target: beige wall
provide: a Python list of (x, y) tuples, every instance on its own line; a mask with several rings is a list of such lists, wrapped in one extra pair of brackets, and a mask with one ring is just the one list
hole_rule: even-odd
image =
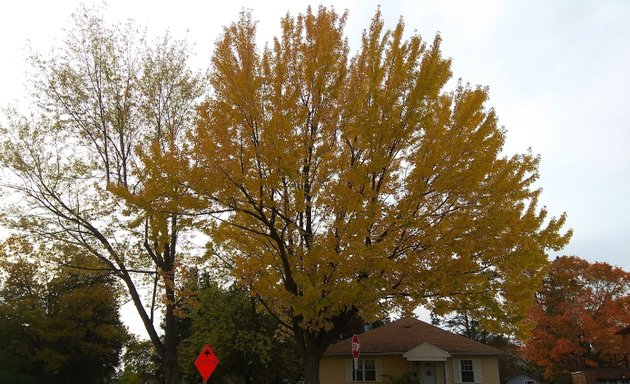
[[(324, 357), (320, 363), (320, 382), (323, 384), (346, 384), (345, 376), (346, 360), (350, 360), (350, 357)], [(383, 377), (382, 382), (388, 382), (387, 377), (395, 377), (400, 376), (408, 372), (409, 364), (406, 359), (399, 355), (393, 356), (369, 356), (365, 355), (361, 357), (380, 359), (381, 363)], [(500, 380), (497, 357), (483, 357), (470, 355), (472, 356), (457, 356), (457, 358), (472, 359), (480, 359), (483, 378), (483, 384), (500, 384)], [(450, 358), (447, 362), (447, 384), (454, 384), (454, 379), (453, 362)], [(444, 376), (444, 368), (441, 362), (436, 362), (437, 374), (438, 384), (445, 383)]]
[(320, 383), (331, 384), (345, 384), (345, 358), (339, 357), (323, 357), (320, 362)]
[(403, 375), (408, 372), (408, 362), (401, 356), (382, 356), (382, 376), (386, 382), (388, 378), (394, 378)]
[[(461, 355), (454, 358), (463, 359), (479, 359), (480, 361), (483, 378), (483, 384), (500, 384), (500, 377), (498, 365), (498, 358), (493, 356), (483, 356), (465, 355)], [(452, 358), (447, 361), (448, 367), (448, 384), (452, 383), (459, 384), (456, 380), (455, 382), (456, 377), (454, 373), (454, 363)]]
[(484, 375), (483, 382), (485, 384), (501, 384), (497, 357), (485, 357), (481, 359), (482, 370)]
[[(346, 360), (352, 359), (349, 357), (324, 357), (320, 363), (320, 383), (325, 384), (345, 384), (346, 382), (345, 378)], [(396, 377), (405, 374), (408, 370), (408, 363), (401, 355), (391, 356), (375, 356), (361, 355), (365, 358), (369, 358), (380, 359), (381, 375), (381, 382), (387, 382), (387, 377)]]

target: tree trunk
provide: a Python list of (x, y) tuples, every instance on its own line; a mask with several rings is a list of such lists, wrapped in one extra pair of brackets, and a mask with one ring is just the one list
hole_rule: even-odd
[(303, 356), (304, 374), (305, 384), (320, 384), (319, 377), (319, 369), (321, 354), (313, 351), (306, 352), (306, 356)]
[(304, 384), (319, 384), (319, 364), (324, 351), (330, 343), (326, 341), (321, 336), (326, 335), (325, 331), (323, 334), (313, 333), (303, 329), (299, 325), (298, 320), (294, 318), (294, 336), (295, 336), (302, 361), (304, 371)]
[(302, 361), (304, 371), (304, 384), (320, 384), (319, 371), (320, 361), (325, 351), (330, 344), (341, 335), (342, 330), (347, 326), (353, 317), (358, 311), (356, 307), (352, 307), (339, 316), (334, 321), (334, 327), (329, 330), (310, 331), (302, 328), (300, 325), (300, 318), (293, 317), (293, 329), (294, 335)]
[(179, 368), (177, 360), (177, 339), (176, 320), (174, 312), (175, 308), (175, 294), (174, 290), (170, 285), (172, 283), (167, 283), (165, 288), (166, 292), (167, 303), (164, 315), (164, 354), (162, 357), (163, 363), (165, 384), (177, 384), (179, 379)]

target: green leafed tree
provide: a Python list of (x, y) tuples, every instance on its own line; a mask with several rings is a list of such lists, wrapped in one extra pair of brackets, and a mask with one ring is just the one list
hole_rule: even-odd
[(151, 381), (158, 380), (164, 376), (159, 362), (160, 358), (157, 354), (150, 340), (140, 340), (135, 337), (130, 337), (125, 344), (125, 351), (122, 360), (122, 371), (118, 377), (117, 384), (143, 384)]
[(197, 298), (192, 302), (187, 315), (181, 322), (182, 341), (180, 345), (179, 353), (184, 379), (190, 381), (200, 377), (193, 363), (204, 345), (210, 344), (220, 361), (209, 382), (216, 383), (270, 384), (285, 382), (297, 382), (301, 375), (299, 357), (293, 340), (271, 315), (261, 310), (259, 302), (244, 289), (235, 286), (222, 287), (206, 275), (202, 275), (196, 282)]
[[(99, 9), (80, 8), (74, 16), (64, 40), (49, 56), (33, 54), (31, 86), (33, 100), (29, 114), (9, 112), (0, 136), (0, 162), (3, 169), (3, 189), (10, 197), (2, 208), (3, 223), (15, 230), (29, 233), (39, 240), (75, 246), (97, 260), (123, 283), (163, 364), (166, 383), (176, 383), (178, 376), (176, 352), (175, 314), (181, 298), (178, 289), (178, 269), (187, 253), (184, 242), (190, 220), (182, 217), (166, 199), (182, 193), (177, 179), (180, 153), (185, 140), (184, 133), (192, 123), (195, 102), (203, 92), (203, 82), (188, 68), (189, 50), (185, 42), (173, 40), (167, 35), (153, 43), (148, 43), (144, 33), (132, 22), (112, 25), (105, 22)], [(159, 332), (158, 309), (164, 314), (163, 338)], [(142, 294), (142, 287), (153, 291), (147, 300)]]
[[(0, 350), (0, 375), (7, 382), (30, 382), (67, 383), (71, 382), (94, 383), (110, 382), (115, 373), (127, 332), (118, 315), (118, 291), (110, 272), (97, 271), (103, 266), (85, 261), (85, 255), (75, 248), (67, 248), (63, 250), (32, 246), (26, 239), (13, 237), (0, 244), (0, 270), (3, 275), (0, 291), (0, 318), (3, 340)], [(81, 262), (85, 269), (54, 266), (41, 261), (52, 262), (60, 253), (65, 253), (64, 259)]]
[(562, 249), (571, 235), (562, 229), (566, 217), (548, 218), (546, 209), (537, 207), (540, 191), (535, 185), (539, 158), (529, 153), (507, 156), (502, 152), (506, 133), (498, 124), (495, 111), (487, 105), (488, 89), (460, 84), (448, 92), (444, 86), (451, 77), (450, 60), (441, 56), (439, 35), (431, 43), (414, 34), (406, 34), (403, 21), (387, 30), (379, 10), (363, 34), (359, 50), (351, 55), (344, 29), (348, 14), (321, 7), (281, 19), (281, 33), (262, 49), (257, 46), (256, 25), (251, 15), (244, 12), (239, 20), (224, 29), (213, 54), (210, 81), (213, 93), (199, 109), (199, 122), (192, 136), (192, 162), (188, 184), (195, 194), (195, 204), (220, 213), (204, 227), (212, 240), (209, 252), (223, 262), (229, 275), (248, 288), (294, 336), (303, 361), (306, 384), (317, 384), (319, 359), (328, 345), (339, 336), (340, 329), (358, 313), (369, 321), (393, 310), (410, 311), (421, 304), (441, 314), (465, 306), (478, 306), (481, 312), (501, 319), (503, 326), (520, 318), (543, 274), (547, 251)]

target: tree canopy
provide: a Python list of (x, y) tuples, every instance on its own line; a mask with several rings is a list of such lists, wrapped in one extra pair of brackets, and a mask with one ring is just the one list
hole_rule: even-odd
[(199, 121), (192, 135), (193, 146), (190, 187), (215, 215), (205, 228), (211, 239), (211, 253), (224, 261), (231, 276), (248, 287), (281, 322), (295, 333), (306, 367), (306, 383), (317, 383), (316, 362), (327, 345), (336, 337), (337, 328), (358, 312), (370, 319), (392, 310), (409, 311), (422, 304), (438, 312), (475, 306), (478, 312), (502, 325), (518, 324), (544, 273), (546, 251), (562, 249), (571, 235), (561, 230), (566, 217), (548, 218), (546, 209), (537, 207), (540, 190), (534, 187), (539, 159), (530, 153), (505, 156), (502, 151), (506, 132), (498, 126), (495, 110), (486, 106), (488, 89), (459, 83), (453, 91), (443, 91), (451, 76), (450, 61), (441, 56), (439, 35), (429, 44), (416, 35), (406, 37), (402, 20), (392, 29), (386, 29), (379, 10), (364, 33), (359, 51), (352, 57), (343, 31), (347, 16), (323, 7), (295, 16), (288, 15), (281, 20), (281, 34), (261, 50), (256, 45), (256, 24), (247, 12), (225, 30), (215, 47), (210, 78), (213, 93), (199, 109)]
[(583, 370), (590, 367), (605, 366), (611, 354), (622, 352), (622, 338), (616, 332), (630, 324), (630, 272), (599, 262), (592, 263), (574, 256), (564, 256), (557, 258), (552, 262), (543, 287), (536, 296), (535, 304), (528, 316), (536, 325), (525, 345), (524, 352), (526, 357), (544, 369), (545, 379), (555, 383), (571, 383), (571, 371)]
[(180, 322), (181, 341), (178, 354), (185, 380), (192, 381), (199, 375), (193, 363), (204, 345), (209, 343), (221, 361), (211, 378), (212, 383), (229, 382), (251, 384), (267, 384), (285, 382), (298, 382), (301, 375), (299, 360), (294, 341), (286, 332), (279, 331), (277, 320), (259, 308), (256, 298), (251, 296), (247, 290), (236, 286), (222, 287), (212, 278), (203, 274), (196, 282), (196, 297), (189, 309), (189, 313)]
[[(112, 277), (108, 272), (97, 272), (99, 265), (86, 261), (85, 255), (75, 248), (58, 249), (34, 248), (25, 239), (12, 237), (0, 244), (0, 271), (3, 275), (0, 286), (0, 330), (3, 342), (0, 348), (0, 377), (5, 382), (33, 382), (66, 383), (70, 382), (99, 383), (109, 382), (115, 374), (127, 334), (126, 329), (119, 319), (118, 289)], [(62, 252), (67, 254), (64, 258), (83, 264), (83, 270), (50, 264), (45, 269), (42, 260), (50, 260)]]
[[(48, 240), (78, 246), (98, 259), (123, 281), (163, 362), (166, 383), (175, 383), (178, 375), (176, 313), (182, 300), (179, 276), (186, 254), (181, 241), (194, 227), (209, 236), (208, 259), (249, 292), (294, 337), (304, 365), (306, 384), (318, 384), (318, 365), (322, 352), (359, 315), (369, 322), (395, 310), (410, 312), (421, 304), (438, 313), (469, 308), (509, 332), (515, 331), (544, 273), (547, 251), (562, 249), (571, 235), (562, 229), (566, 216), (548, 217), (546, 208), (538, 208), (538, 156), (528, 153), (507, 156), (503, 152), (505, 134), (493, 109), (487, 106), (488, 88), (458, 82), (453, 90), (444, 89), (451, 76), (450, 59), (442, 58), (439, 35), (429, 43), (416, 34), (406, 34), (403, 19), (392, 29), (386, 29), (379, 9), (363, 34), (359, 50), (351, 55), (344, 29), (348, 14), (322, 7), (282, 18), (280, 35), (262, 49), (257, 47), (256, 24), (247, 12), (223, 31), (215, 46), (207, 83), (188, 69), (186, 44), (165, 38), (150, 46), (132, 24), (110, 27), (98, 16), (84, 10), (75, 15), (75, 25), (61, 49), (48, 58), (34, 57), (35, 112), (30, 117), (13, 114), (0, 139), (0, 162), (12, 174), (2, 185), (22, 199), (4, 210), (5, 223)], [(159, 337), (154, 322), (155, 296), (148, 312), (137, 290), (145, 276), (153, 277), (154, 287), (160, 287), (165, 317), (163, 338)], [(207, 85), (211, 91), (201, 104), (197, 103)]]

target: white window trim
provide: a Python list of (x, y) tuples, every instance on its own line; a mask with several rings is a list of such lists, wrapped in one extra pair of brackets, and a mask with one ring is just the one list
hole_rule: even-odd
[(455, 383), (467, 384), (471, 383), (469, 382), (463, 383), (462, 379), (461, 370), (461, 362), (464, 360), (472, 361), (473, 371), (473, 378), (475, 384), (479, 384), (483, 383), (483, 378), (481, 366), (481, 360), (473, 358), (458, 358), (454, 359), (453, 366), (454, 376)]
[(345, 359), (345, 382), (354, 383), (360, 383), (381, 382), (383, 381), (382, 368), (382, 359), (374, 357), (367, 357), (358, 359), (361, 361), (366, 360), (373, 360), (375, 363), (375, 375), (376, 381), (353, 381), (353, 377), (352, 372), (353, 374), (354, 360), (352, 359)]

